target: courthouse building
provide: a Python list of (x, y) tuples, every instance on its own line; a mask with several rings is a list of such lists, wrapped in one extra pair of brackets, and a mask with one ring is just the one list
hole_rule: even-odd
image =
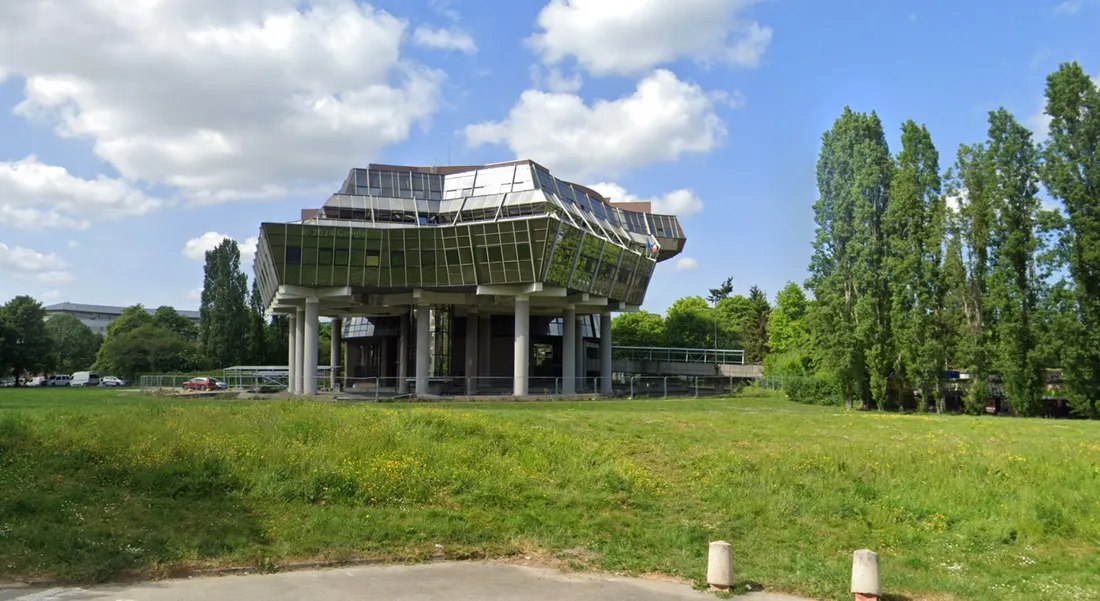
[(617, 203), (584, 186), (560, 180), (531, 160), (486, 165), (417, 167), (380, 165), (352, 169), (341, 189), (318, 210), (304, 210), (300, 222), (262, 224), (254, 269), (262, 297), (270, 313), (291, 316), (290, 372), (293, 392), (316, 393), (319, 317), (332, 317), (336, 350), (342, 333), (348, 357), (333, 353), (334, 373), (393, 386), (396, 392), (430, 395), (449, 383), (470, 390), (507, 387), (516, 397), (554, 387), (567, 394), (591, 390), (611, 392), (611, 313), (636, 310), (644, 300), (656, 264), (682, 252), (686, 239), (676, 216), (651, 214), (649, 203)]

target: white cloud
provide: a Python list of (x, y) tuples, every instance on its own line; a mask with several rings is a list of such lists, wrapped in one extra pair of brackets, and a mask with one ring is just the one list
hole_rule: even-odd
[(32, 278), (40, 282), (49, 283), (56, 283), (72, 281), (72, 274), (66, 270), (68, 266), (65, 260), (53, 253), (44, 253), (20, 246), (9, 246), (0, 242), (0, 272), (19, 278)]
[(452, 0), (428, 0), (428, 7), (435, 12), (452, 21), (457, 22), (461, 19), (461, 15), (453, 6)]
[(699, 266), (699, 262), (695, 259), (691, 257), (680, 257), (675, 264), (675, 271), (688, 271), (697, 269)]
[(641, 81), (632, 95), (615, 100), (600, 100), (589, 106), (577, 95), (527, 90), (503, 121), (472, 124), (464, 130), (469, 145), (506, 144), (518, 157), (535, 159), (563, 177), (583, 179), (595, 175), (613, 176), (625, 170), (661, 161), (675, 160), (685, 153), (706, 153), (717, 147), (727, 133), (725, 125), (714, 111), (715, 94), (705, 93), (698, 85), (682, 82), (670, 71), (659, 69)]
[(583, 84), (583, 77), (578, 73), (574, 73), (566, 77), (557, 67), (550, 69), (546, 77), (546, 89), (553, 93), (575, 93), (579, 91)]
[(1077, 13), (1084, 5), (1084, 0), (1065, 0), (1057, 5), (1054, 10), (1054, 13), (1060, 15), (1072, 15)]
[(455, 50), (469, 54), (477, 53), (477, 47), (473, 38), (466, 32), (452, 28), (433, 28), (426, 26), (418, 26), (414, 32), (413, 40), (416, 45), (428, 48), (442, 50)]
[(965, 201), (967, 192), (964, 188), (957, 191), (946, 195), (945, 200), (946, 207), (950, 212), (955, 213), (959, 212), (960, 209)]
[(552, 93), (569, 94), (574, 94), (580, 90), (584, 82), (582, 75), (576, 72), (566, 76), (559, 67), (550, 67), (544, 71), (538, 64), (530, 65), (530, 73), (534, 89), (548, 91)]
[(107, 219), (146, 213), (163, 206), (163, 201), (148, 196), (122, 180), (101, 176), (91, 179), (84, 179), (73, 175), (63, 167), (44, 164), (36, 156), (32, 155), (18, 161), (0, 163), (0, 223), (24, 229), (60, 228), (67, 229), (87, 229), (92, 218)]
[(75, 249), (80, 247), (81, 246), (79, 242), (75, 240), (71, 239), (68, 242), (68, 247), (71, 249)]
[(39, 298), (46, 300), (51, 300), (59, 298), (61, 293), (60, 290), (52, 290), (44, 292), (39, 295), (38, 294)]
[[(182, 251), (183, 256), (188, 259), (201, 261), (205, 259), (206, 253), (214, 249), (227, 239), (234, 239), (230, 236), (213, 231), (205, 233), (198, 237), (187, 241)], [(258, 244), (258, 237), (249, 237), (242, 242), (238, 241), (238, 245), (241, 255), (242, 268), (252, 264)]]
[(7, 71), (26, 78), (23, 101), (14, 109), (19, 115), (53, 124), (58, 135), (89, 140), (98, 156), (112, 165), (126, 181), (179, 187), (182, 197), (196, 196), (205, 200), (277, 195), (305, 184), (338, 181), (350, 166), (374, 160), (385, 146), (405, 140), (414, 124), (426, 122), (437, 109), (444, 74), (400, 57), (407, 22), (355, 0), (239, 0), (69, 0), (61, 11), (53, 0), (0, 1), (0, 53)]
[(750, 68), (757, 67), (772, 38), (772, 29), (741, 17), (743, 10), (759, 0), (642, 0), (631, 2), (611, 2), (607, 0), (551, 0), (538, 14), (537, 22), (540, 30), (528, 40), (546, 64), (554, 64), (571, 57), (595, 75), (639, 73), (686, 57), (704, 62), (722, 62)]
[(201, 300), (201, 297), (203, 289), (201, 288), (196, 288), (189, 291), (186, 295), (186, 299), (196, 301)]
[(630, 202), (647, 201), (652, 203), (652, 209), (654, 213), (665, 214), (672, 214), (682, 217), (688, 217), (702, 212), (705, 206), (703, 201), (690, 189), (678, 189), (659, 197), (647, 198), (642, 198), (630, 193), (618, 184), (610, 182), (601, 182), (590, 187), (613, 202)]

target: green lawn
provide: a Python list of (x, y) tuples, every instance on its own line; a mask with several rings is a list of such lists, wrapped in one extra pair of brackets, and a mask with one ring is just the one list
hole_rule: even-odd
[(627, 572), (662, 572), (698, 580), (705, 575), (707, 541), (723, 538), (734, 545), (737, 579), (821, 599), (846, 599), (851, 551), (867, 546), (881, 553), (884, 587), (900, 599), (1100, 599), (1100, 423), (1088, 422), (851, 413), (761, 397), (708, 400), (410, 405), (171, 401), (109, 390), (0, 390), (0, 580), (49, 577), (91, 582), (136, 572), (157, 577), (195, 566), (264, 564), (306, 559), (427, 557), (439, 544), (456, 557), (522, 553), (548, 556), (569, 549), (588, 567)]

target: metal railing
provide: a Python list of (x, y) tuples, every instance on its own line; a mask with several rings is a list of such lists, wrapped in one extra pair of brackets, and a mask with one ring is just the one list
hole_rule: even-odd
[[(583, 377), (574, 379), (570, 387), (562, 377), (528, 377), (527, 398), (550, 397), (674, 398), (690, 398), (733, 395), (743, 384), (739, 378), (720, 376), (650, 376), (631, 374), (615, 374), (611, 380), (610, 392), (606, 391), (602, 377)], [(288, 382), (286, 375), (267, 374), (261, 375), (235, 375), (228, 381), (218, 378), (214, 379), (225, 384), (224, 388), (216, 387), (212, 390), (194, 388), (184, 385), (196, 376), (180, 375), (147, 375), (140, 378), (139, 385), (143, 392), (182, 395), (215, 392), (287, 392)], [(364, 377), (340, 377), (334, 390), (327, 374), (317, 376), (317, 392), (326, 395), (338, 394), (341, 398), (372, 400), (412, 398), (417, 396), (415, 377), (398, 378)], [(485, 397), (514, 397), (514, 377), (489, 377), (433, 376), (428, 379), (427, 398), (455, 399)]]
[(612, 346), (612, 359), (640, 361), (655, 361), (676, 363), (721, 364), (730, 364), (745, 365), (745, 351), (740, 349), (709, 349), (687, 348)]

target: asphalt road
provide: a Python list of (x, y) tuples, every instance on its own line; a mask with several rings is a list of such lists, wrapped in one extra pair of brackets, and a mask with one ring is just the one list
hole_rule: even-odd
[[(693, 590), (690, 586), (677, 583), (579, 573), (566, 574), (549, 569), (475, 562), (442, 562), (415, 566), (370, 566), (261, 575), (208, 577), (117, 586), (34, 590), (26, 588), (0, 588), (0, 601), (189, 601), (200, 599), (207, 601), (297, 601), (304, 599), (323, 601), (361, 601), (368, 600), (407, 601), (427, 599), (444, 599), (448, 601), (501, 600), (534, 601), (644, 601), (715, 600), (716, 596)], [(809, 601), (795, 597), (766, 593), (752, 593), (736, 598), (754, 601)]]

